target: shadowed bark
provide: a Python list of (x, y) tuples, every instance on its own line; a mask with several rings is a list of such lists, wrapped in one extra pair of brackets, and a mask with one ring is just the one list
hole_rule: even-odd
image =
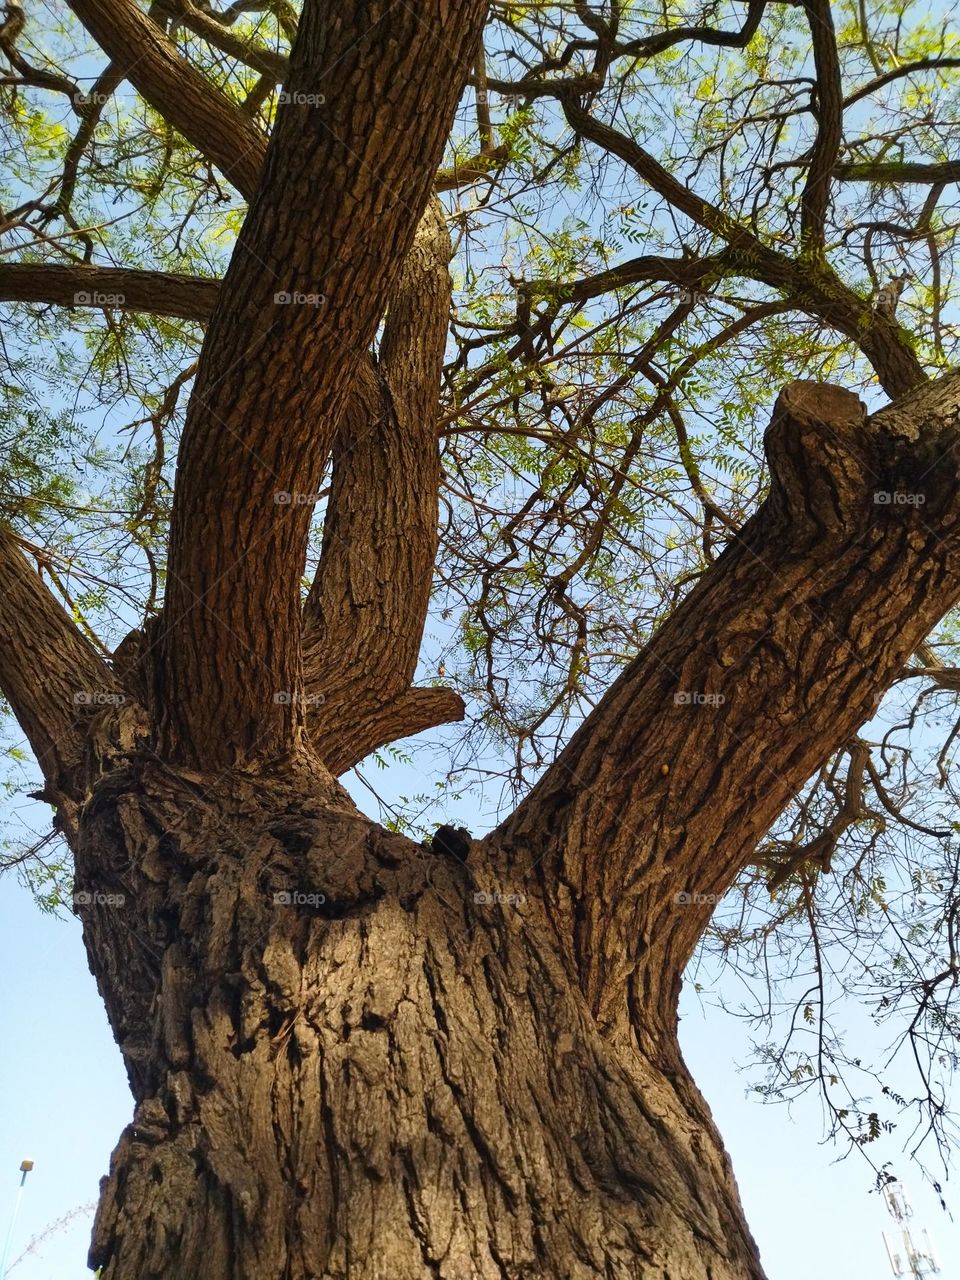
[(463, 703), (454, 692), (441, 689), (411, 690), (427, 612), (436, 553), (440, 469), (437, 431), (438, 393), (448, 325), (451, 288), (448, 269), (451, 247), (442, 208), (433, 196), (392, 296), (377, 363), (364, 369), (334, 447), (332, 489), (326, 514), (321, 560), (306, 606), (304, 643), (307, 699), (319, 703), (310, 733), (319, 755), (334, 774), (342, 773), (374, 749), (395, 738), (463, 716)]
[[(675, 1036), (679, 976), (713, 906), (796, 788), (862, 721), (932, 624), (960, 595), (956, 459), (960, 378), (955, 375), (868, 419), (856, 396), (821, 384), (794, 384), (782, 394), (766, 437), (772, 492), (739, 537), (616, 683), (530, 797), (462, 864), (380, 831), (305, 762), (253, 777), (186, 773), (145, 755), (132, 708), (108, 706), (84, 759), (84, 806), (74, 842), (85, 940), (134, 1089), (137, 1112), (115, 1155), (90, 1256), (107, 1280), (216, 1276), (337, 1277), (405, 1277), (549, 1274), (707, 1280), (763, 1277), (721, 1144), (680, 1058)], [(29, 682), (9, 659), (3, 675), (25, 720), (32, 715)]]
[(209, 319), (218, 294), (220, 282), (214, 279), (135, 269), (43, 263), (2, 263), (0, 267), (0, 300), (79, 307), (99, 307), (110, 310), (145, 312), (205, 322)]
[(666, 1068), (604, 1039), (561, 958), (549, 917), (532, 894), (516, 905), (495, 905), (490, 890), (508, 886), (494, 851), (478, 848), (470, 872), (311, 793), (309, 777), (209, 784), (199, 804), (191, 786), (168, 771), (138, 771), (135, 798), (123, 767), (95, 789), (78, 858), (78, 884), (92, 902), (81, 907), (87, 942), (131, 1076), (137, 1109), (114, 1155), (89, 1258), (107, 1280), (368, 1278), (639, 1277), (643, 1280), (763, 1280), (729, 1168), (705, 1105), (676, 1056)]

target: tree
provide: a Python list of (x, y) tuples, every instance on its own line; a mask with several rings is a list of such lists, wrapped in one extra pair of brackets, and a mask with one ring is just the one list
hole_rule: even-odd
[[(745, 884), (817, 927), (816, 895), (843, 841), (878, 826), (865, 793), (933, 840), (858, 734), (892, 685), (915, 674), (950, 690), (950, 631), (930, 637), (960, 596), (956, 342), (950, 316), (954, 225), (940, 202), (959, 172), (949, 156), (955, 37), (894, 10), (757, 0), (685, 26), (672, 8), (657, 23), (629, 3), (515, 4), (255, 3), (218, 10), (186, 0), (70, 0), (71, 21), (48, 29), (9, 0), (0, 34), (9, 165), (1, 229), (18, 253), (0, 268), (0, 293), (25, 328), (7, 342), (0, 685), (34, 752), (56, 828), (69, 847), (86, 949), (129, 1075), (136, 1108), (105, 1181), (89, 1260), (103, 1277), (643, 1277), (726, 1280), (763, 1276), (721, 1141), (676, 1042), (680, 980), (726, 890)], [(474, 708), (454, 753), (453, 775), (501, 761), (523, 798), (483, 840), (423, 844), (363, 816), (336, 778), (399, 738), (462, 719)], [(460, 684), (415, 682), (433, 586)], [(954, 951), (941, 974), (923, 980), (923, 1012), (949, 1031)], [(150, 446), (119, 446), (118, 424), (134, 404)], [(781, 384), (757, 460), (753, 423)], [(97, 499), (80, 495), (76, 470), (107, 478)], [(892, 404), (869, 412), (857, 394), (877, 382)]]

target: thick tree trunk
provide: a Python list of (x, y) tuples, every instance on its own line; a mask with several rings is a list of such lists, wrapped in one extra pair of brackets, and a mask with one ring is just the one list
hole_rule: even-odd
[(382, 830), (316, 778), (209, 779), (177, 774), (120, 751), (89, 794), (81, 824), (77, 883), (90, 958), (128, 1067), (137, 1107), (106, 1178), (90, 1258), (106, 1280), (297, 1280), (510, 1277), (760, 1280), (762, 1273), (719, 1138), (666, 1028), (655, 1059), (602, 1037), (540, 902), (502, 880), (496, 848), (477, 842), (466, 866)]
[[(835, 388), (795, 383), (782, 394), (766, 437), (771, 493), (722, 557), (623, 673), (519, 808), (461, 864), (382, 830), (359, 814), (311, 745), (257, 770), (191, 771), (158, 755), (149, 654), (117, 653), (112, 669), (78, 639), (73, 623), (27, 571), (13, 538), (0, 538), (0, 678), (45, 770), (47, 791), (74, 852), (85, 941), (137, 1099), (134, 1123), (122, 1137), (104, 1193), (91, 1256), (108, 1280), (347, 1277), (640, 1277), (644, 1280), (760, 1280), (762, 1274), (720, 1140), (677, 1050), (676, 1005), (682, 972), (716, 900), (751, 859), (758, 839), (818, 764), (862, 724), (927, 632), (960, 596), (960, 522), (956, 450), (960, 422), (960, 378), (954, 374), (869, 418), (856, 398)], [(41, 645), (46, 684), (35, 677)]]

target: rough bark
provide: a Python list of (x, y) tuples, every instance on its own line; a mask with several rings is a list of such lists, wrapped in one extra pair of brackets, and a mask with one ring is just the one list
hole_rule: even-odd
[(955, 374), (870, 418), (852, 393), (820, 384), (794, 383), (780, 397), (765, 442), (771, 477), (770, 495), (721, 557), (606, 694), (549, 771), (498, 832), (518, 872), (532, 871), (567, 933), (586, 997), (601, 1024), (646, 1038), (672, 1032), (679, 978), (718, 900), (750, 858), (759, 839), (808, 777), (870, 716), (880, 696), (932, 628), (960, 597), (960, 516), (957, 442), (960, 436), (960, 376)]
[(209, 318), (218, 294), (220, 281), (215, 279), (136, 269), (48, 263), (2, 263), (0, 267), (0, 300), (79, 307), (100, 307), (106, 310), (132, 311), (171, 316), (205, 323)]
[[(297, 102), (282, 111), (271, 138), (262, 183), (248, 213), (209, 327), (184, 428), (171, 526), (167, 589), (160, 642), (159, 743), (164, 754), (195, 765), (229, 767), (296, 751), (303, 735), (299, 584), (304, 564), (312, 502), (346, 401), (416, 231), (481, 28), (484, 0), (439, 6), (427, 21), (407, 6), (341, 5), (333, 15), (318, 4), (305, 5), (292, 55), (288, 90)], [(278, 295), (319, 299), (315, 304), (277, 303)], [(218, 477), (218, 509), (211, 512), (210, 476)], [(284, 492), (297, 500), (278, 506)]]
[(75, 833), (76, 807), (80, 792), (79, 773), (87, 746), (90, 720), (107, 706), (122, 704), (122, 687), (107, 665), (84, 638), (26, 560), (10, 530), (0, 522), (0, 687), (32, 747), (46, 782), (43, 797), (59, 809), (59, 825), (68, 834)]
[[(308, 752), (255, 775), (188, 771), (153, 752), (150, 716), (134, 702), (107, 706), (86, 726), (73, 843), (85, 944), (128, 1069), (137, 1108), (106, 1180), (91, 1256), (106, 1280), (283, 1278), (603, 1277), (607, 1280), (763, 1280), (722, 1145), (678, 1052), (675, 1015), (681, 972), (711, 908), (793, 791), (862, 721), (931, 625), (960, 596), (960, 517), (957, 500), (960, 376), (953, 376), (870, 418), (848, 392), (800, 383), (783, 392), (767, 436), (771, 494), (739, 537), (617, 682), (531, 796), (462, 863), (385, 832), (362, 816)], [(26, 719), (41, 696), (14, 653), (0, 671)], [(875, 502), (875, 493), (923, 495), (923, 503)], [(31, 620), (49, 609), (33, 595), (24, 605)]]
[(494, 848), (476, 847), (466, 868), (383, 831), (304, 779), (220, 782), (196, 797), (196, 781), (131, 760), (98, 779), (87, 807), (77, 866), (85, 938), (135, 1092), (136, 1112), (115, 1153), (98, 1215), (90, 1260), (107, 1280), (420, 1280), (551, 1276), (574, 1280), (762, 1280), (729, 1167), (705, 1105), (673, 1051), (653, 1061), (603, 1039), (558, 951), (549, 918), (533, 896), (517, 906), (483, 899), (508, 890)]
[(439, 460), (437, 422), (439, 385), (449, 319), (451, 246), (441, 205), (432, 197), (390, 302), (378, 361), (362, 369), (333, 450), (333, 483), (325, 517), (322, 555), (305, 610), (304, 656), (307, 703), (317, 705), (310, 728), (312, 741), (328, 768), (338, 775), (401, 732), (414, 732), (463, 716), (463, 702), (451, 690), (410, 688), (417, 663), (430, 595), (438, 537)]
[[(71, 0), (74, 10), (136, 87), (253, 201), (223, 283), (127, 278), (145, 307), (210, 318), (179, 460), (164, 615), (146, 637), (118, 649), (111, 669), (84, 643), (8, 537), (0, 538), (0, 682), (34, 747), (73, 851), (85, 945), (127, 1068), (136, 1108), (105, 1181), (90, 1259), (106, 1280), (410, 1280), (557, 1276), (567, 1280), (763, 1280), (721, 1141), (678, 1053), (675, 1015), (681, 974), (713, 906), (803, 780), (857, 728), (932, 625), (960, 596), (959, 377), (952, 377), (869, 419), (857, 399), (835, 388), (798, 383), (782, 394), (767, 437), (771, 495), (717, 563), (625, 672), (517, 812), (462, 862), (389, 834), (358, 814), (332, 775), (383, 741), (455, 711), (447, 691), (411, 688), (435, 556), (438, 471), (434, 408), (449, 302), (444, 224), (428, 195), (484, 14), (475, 0), (424, 6), (307, 0), (289, 67), (289, 95), (269, 144), (128, 0)], [(729, 270), (762, 281), (858, 342), (893, 395), (924, 379), (905, 335), (833, 277), (818, 250), (830, 175), (836, 176), (837, 91), (820, 103), (816, 155), (802, 204), (810, 254), (793, 259), (767, 248), (582, 106), (583, 84), (557, 90), (568, 121), (718, 238), (720, 253), (676, 269), (684, 279)], [(330, 451), (336, 458), (324, 555), (304, 616), (299, 593), (313, 495)], [(14, 268), (7, 289), (66, 302), (77, 276)], [(670, 260), (645, 258), (619, 268), (621, 277), (674, 279)], [(756, 0), (734, 42), (751, 38), (763, 6)], [(836, 79), (832, 41), (818, 48), (820, 71)], [(377, 362), (368, 354), (387, 300), (391, 302)], [(78, 717), (75, 692), (105, 693)], [(606, 21), (577, 6), (601, 41)], [(317, 304), (278, 303), (275, 295), (301, 293)]]

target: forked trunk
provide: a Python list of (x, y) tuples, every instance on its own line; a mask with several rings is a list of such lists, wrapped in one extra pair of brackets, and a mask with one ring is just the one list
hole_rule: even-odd
[(656, 1062), (600, 1034), (543, 908), (526, 885), (500, 883), (495, 849), (478, 842), (465, 866), (379, 828), (318, 782), (191, 778), (127, 761), (101, 777), (81, 817), (77, 885), (90, 958), (126, 1061), (137, 1106), (105, 1180), (90, 1258), (105, 1280), (404, 1280), (533, 1277), (680, 1280), (760, 1280), (762, 1273), (727, 1160), (702, 1098), (682, 1065), (673, 1028), (663, 1028)]

